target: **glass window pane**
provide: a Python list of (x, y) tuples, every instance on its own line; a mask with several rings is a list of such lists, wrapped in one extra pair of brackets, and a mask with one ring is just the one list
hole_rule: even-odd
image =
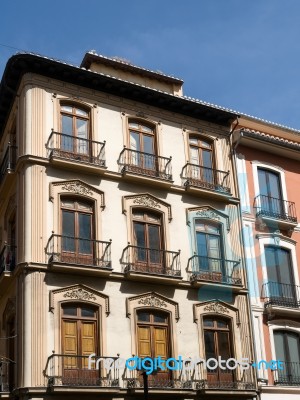
[(213, 319), (205, 318), (203, 321), (204, 328), (205, 327), (213, 327), (214, 325), (214, 321)]
[(79, 252), (82, 253), (88, 254), (92, 253), (91, 231), (91, 215), (83, 214), (78, 214), (78, 220), (79, 224), (78, 233), (80, 239), (79, 242)]
[(81, 312), (81, 316), (84, 317), (95, 317), (95, 313), (94, 309), (93, 309), (86, 307), (82, 307)]
[(75, 111), (77, 115), (84, 116), (88, 116), (88, 114), (85, 110), (79, 109), (77, 108)]
[(262, 169), (258, 169), (259, 187), (259, 191), (261, 195), (263, 195), (268, 196), (267, 181), (266, 171)]
[(154, 322), (163, 323), (165, 323), (167, 318), (165, 315), (159, 314), (154, 314)]
[(300, 364), (300, 356), (299, 335), (296, 334), (291, 332), (287, 332), (287, 342), (289, 354), (290, 363), (291, 362)]
[(65, 306), (67, 307), (63, 307), (63, 311), (64, 315), (75, 316), (77, 315), (77, 307)]
[(218, 320), (217, 321), (217, 327), (220, 328), (228, 328), (228, 323), (226, 321)]
[(139, 134), (136, 133), (131, 131), (130, 134), (130, 148), (135, 151), (133, 152), (131, 152), (130, 155), (130, 159), (125, 161), (127, 161), (130, 164), (136, 165), (140, 165), (141, 163), (141, 161), (140, 154), (135, 152), (139, 152), (141, 151), (140, 147)]
[(276, 265), (277, 265), (276, 260), (276, 249), (272, 247), (265, 247), (265, 251), (266, 263), (267, 269), (268, 281), (274, 282), (278, 282), (277, 268)]
[(153, 131), (153, 129), (147, 126), (142, 125), (141, 128), (142, 131), (148, 133), (152, 133)]
[(190, 136), (189, 143), (192, 144), (196, 144), (197, 146), (198, 142), (198, 139), (196, 138), (191, 138)]
[(136, 246), (142, 247), (146, 247), (145, 242), (145, 225), (140, 223), (134, 223), (134, 227), (135, 241)]
[(138, 321), (146, 322), (150, 322), (150, 313), (148, 312), (143, 311), (139, 311), (138, 314)]
[(155, 214), (148, 213), (147, 216), (147, 220), (150, 221), (154, 221), (159, 222), (160, 220), (160, 216)]
[[(286, 289), (291, 290), (290, 284), (291, 285), (293, 285), (293, 279), (291, 261), (290, 257), (290, 253), (288, 250), (282, 249), (278, 249), (277, 254), (277, 260), (279, 271), (280, 279), (280, 283), (285, 284), (287, 285)], [(287, 297), (292, 297), (292, 293), (290, 293), (291, 294)], [(288, 293), (285, 293), (285, 295), (288, 295)]]
[(74, 252), (75, 250), (75, 216), (74, 212), (64, 211), (62, 213), (62, 236), (63, 234), (62, 243), (62, 249), (63, 251), (67, 251)]
[(220, 248), (219, 236), (209, 235), (207, 235), (208, 243), (208, 247), (209, 257), (221, 259)]
[(67, 112), (72, 113), (72, 106), (62, 105), (61, 108), (61, 110)]
[(204, 335), (205, 347), (206, 360), (210, 358), (216, 358), (215, 348), (214, 333), (215, 332), (209, 331), (204, 331)]
[(282, 332), (278, 332), (274, 331), (274, 341), (275, 345), (276, 359), (282, 361), (287, 361), (284, 344), (284, 335)]
[(86, 203), (82, 202), (78, 202), (78, 208), (79, 210), (92, 211), (93, 209), (92, 205), (90, 205)]
[(145, 212), (141, 211), (134, 210), (133, 213), (133, 217), (136, 219), (144, 219), (144, 213)]
[(76, 151), (81, 154), (87, 154), (89, 150), (88, 133), (88, 122), (84, 120), (77, 119), (76, 122), (77, 127), (77, 131), (76, 146)]
[(72, 136), (73, 134), (73, 118), (70, 116), (62, 115), (62, 132), (63, 134)]
[(218, 335), (218, 344), (219, 356), (220, 354), (222, 358), (226, 360), (230, 358), (231, 356), (230, 348), (229, 335), (227, 332), (221, 332), (219, 331), (217, 335)]
[(64, 207), (65, 207), (74, 209), (75, 205), (75, 202), (71, 200), (63, 199), (62, 199), (61, 203), (63, 208)]
[(139, 129), (139, 125), (138, 124), (133, 122), (129, 122), (129, 127), (135, 129)]
[(219, 227), (214, 225), (206, 225), (206, 231), (210, 233), (218, 234), (220, 233), (219, 231)]
[(196, 230), (205, 231), (205, 224), (200, 222), (199, 223), (199, 219), (198, 221), (197, 219), (195, 224)]
[(210, 148), (212, 147), (210, 143), (203, 141), (201, 141), (201, 147)]
[(200, 232), (196, 232), (197, 245), (198, 255), (204, 257), (208, 257), (207, 244), (206, 238), (206, 234), (204, 234)]
[(160, 238), (160, 227), (156, 225), (149, 225), (148, 229), (148, 233), (149, 239), (148, 237), (149, 242), (150, 254), (150, 262), (160, 264), (162, 261), (161, 245)]
[[(205, 167), (211, 169), (212, 167), (212, 155), (211, 151), (202, 150), (203, 167)], [(213, 174), (212, 176), (212, 171), (209, 171), (205, 170), (206, 174), (210, 174), (210, 179), (211, 181)]]
[(274, 198), (279, 199), (281, 199), (280, 180), (280, 179), (279, 175), (271, 172), (268, 172), (269, 184), (269, 195)]
[[(190, 160), (192, 164), (200, 165), (199, 155), (199, 151), (198, 148), (192, 147), (190, 147)], [(199, 174), (199, 170), (198, 168), (198, 172)]]
[[(152, 136), (144, 135), (143, 136), (143, 145), (144, 149), (143, 150), (145, 153), (154, 154), (154, 141)], [(154, 161), (152, 157), (151, 156), (152, 164)]]

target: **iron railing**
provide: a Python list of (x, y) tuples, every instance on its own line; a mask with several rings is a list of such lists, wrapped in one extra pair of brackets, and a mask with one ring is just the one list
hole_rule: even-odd
[(297, 219), (296, 212), (295, 203), (290, 201), (285, 200), (264, 195), (257, 195), (254, 200), (254, 207), (256, 210), (256, 217), (267, 217), (275, 219), (279, 219), (293, 223), (297, 223)]
[(276, 370), (273, 370), (274, 384), (276, 384), (286, 386), (300, 386), (300, 363), (298, 362), (290, 362), (282, 361), (281, 364), (282, 369), (277, 368)]
[(0, 254), (0, 275), (4, 272), (11, 272), (14, 270), (16, 263), (16, 246), (5, 244)]
[(14, 363), (12, 362), (1, 360), (0, 363), (0, 392), (8, 392), (12, 390), (13, 388), (12, 382), (10, 382), (10, 372), (13, 367), (14, 369)]
[(121, 173), (128, 172), (139, 175), (162, 179), (165, 180), (172, 181), (172, 170), (171, 163), (172, 157), (169, 158), (158, 156), (157, 155), (124, 148), (120, 154), (118, 162), (121, 168)]
[(184, 181), (184, 186), (193, 186), (209, 190), (220, 192), (227, 194), (231, 194), (229, 171), (227, 172), (194, 164), (188, 162), (183, 168), (181, 174)]
[(120, 387), (120, 376), (122, 372), (117, 366), (116, 362), (119, 357), (103, 357), (97, 356), (92, 359), (96, 363), (91, 363), (89, 369), (89, 356), (69, 355), (57, 354), (53, 354), (48, 357), (44, 373), (46, 380), (46, 384), (49, 386), (66, 386), (70, 387), (77, 386), (94, 386), (107, 388), (108, 387)]
[(224, 284), (233, 285), (242, 285), (242, 278), (240, 266), (240, 261), (236, 261), (195, 255), (188, 259), (188, 271), (190, 275), (190, 281), (206, 281)]
[(288, 284), (277, 282), (270, 281), (263, 284), (262, 291), (262, 296), (264, 299), (266, 307), (270, 305), (291, 308), (300, 308), (300, 290), (299, 286), (292, 284)]
[(6, 174), (6, 173), (15, 171), (16, 161), (16, 149), (17, 147), (8, 143), (8, 145), (5, 153), (0, 166), (0, 183), (2, 182)]
[(179, 277), (181, 276), (180, 263), (180, 251), (175, 252), (165, 250), (148, 248), (130, 245), (128, 245), (123, 251), (122, 259), (122, 263), (125, 265), (124, 272), (136, 272), (150, 274), (155, 274)]
[(213, 370), (205, 367), (203, 362), (199, 362), (195, 367), (193, 372), (192, 377), (194, 384), (194, 388), (201, 391), (206, 390), (249, 390), (255, 390), (256, 386), (255, 377), (252, 368), (247, 369), (243, 369), (238, 364), (236, 369), (232, 370), (223, 365), (222, 368), (218, 367)]
[(58, 132), (52, 131), (47, 142), (46, 147), (48, 149), (50, 157), (57, 157), (68, 160), (96, 165), (100, 167), (106, 167), (105, 156), (105, 142), (99, 142), (88, 139), (73, 136)]
[(111, 242), (88, 239), (55, 234), (52, 234), (46, 246), (46, 254), (48, 257), (48, 263), (53, 263), (57, 262), (59, 263), (83, 265), (109, 269), (111, 268)]

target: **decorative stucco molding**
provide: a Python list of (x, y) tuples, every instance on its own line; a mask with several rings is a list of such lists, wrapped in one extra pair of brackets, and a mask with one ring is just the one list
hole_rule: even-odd
[(228, 232), (230, 229), (230, 223), (229, 216), (226, 214), (210, 206), (202, 206), (200, 207), (195, 207), (186, 209), (186, 217), (187, 225), (190, 225), (190, 215), (192, 214), (196, 218), (213, 220), (219, 222), (226, 220), (226, 227)]
[(70, 286), (60, 289), (50, 291), (49, 302), (49, 310), (52, 311), (57, 305), (59, 303), (70, 300), (81, 301), (89, 302), (99, 306), (102, 306), (107, 316), (110, 312), (109, 301), (109, 297), (100, 292), (99, 292), (84, 285), (78, 284), (79, 285)]
[(52, 202), (56, 194), (62, 194), (66, 193), (78, 195), (95, 199), (100, 197), (100, 207), (104, 209), (105, 205), (104, 193), (101, 191), (85, 183), (80, 180), (69, 180), (71, 181), (54, 182), (50, 183), (50, 199)]
[(125, 196), (122, 199), (122, 210), (125, 215), (130, 208), (131, 207), (139, 207), (150, 208), (155, 209), (167, 214), (168, 215), (169, 223), (172, 219), (172, 217), (171, 206), (158, 198), (155, 197), (148, 193), (143, 193), (145, 194), (139, 194), (135, 195)]
[(222, 314), (230, 318), (235, 321), (235, 322), (238, 326), (240, 323), (240, 319), (239, 312), (238, 308), (235, 307), (229, 304), (222, 301), (218, 301), (214, 300), (215, 301), (208, 301), (200, 303), (194, 304), (194, 322), (199, 322), (199, 319), (200, 321), (202, 315), (213, 314), (211, 315)]
[(133, 297), (127, 298), (126, 303), (126, 317), (130, 317), (134, 311), (136, 309), (145, 307), (162, 309), (171, 313), (175, 318), (177, 322), (179, 319), (179, 307), (177, 303), (161, 295), (154, 292), (149, 292)]

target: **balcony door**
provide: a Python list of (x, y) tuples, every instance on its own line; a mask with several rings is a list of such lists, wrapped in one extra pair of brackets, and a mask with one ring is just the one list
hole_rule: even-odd
[[(162, 360), (166, 360), (171, 357), (170, 344), (170, 337), (169, 318), (167, 313), (156, 311), (141, 310), (137, 312), (137, 332), (138, 352), (138, 356), (142, 358), (148, 357), (153, 358), (161, 357)], [(163, 381), (171, 379), (171, 375), (170, 371), (159, 371), (156, 375), (148, 377), (149, 386), (161, 386), (163, 389)]]
[(285, 214), (282, 194), (281, 187), (280, 175), (277, 173), (266, 169), (258, 168), (259, 189), (260, 197), (260, 203), (261, 211), (269, 216), (279, 217)]
[(130, 150), (131, 149), (130, 155), (129, 164), (136, 166), (134, 172), (144, 174), (156, 176), (156, 172), (158, 167), (155, 155), (156, 154), (155, 132), (153, 127), (145, 125), (139, 122), (135, 121), (129, 121)]
[(98, 315), (96, 309), (88, 305), (71, 305), (67, 304), (62, 306), (62, 357), (58, 362), (62, 364), (57, 367), (62, 369), (63, 376), (62, 377), (64, 384), (75, 385), (92, 385), (96, 383), (96, 379), (99, 372), (94, 369), (88, 370), (88, 356), (93, 353), (98, 354), (98, 341), (97, 337), (98, 327)]
[(77, 154), (80, 159), (84, 159), (88, 157), (90, 149), (89, 148), (89, 113), (85, 110), (81, 108), (76, 107), (73, 105), (61, 105), (61, 137), (60, 150), (64, 152), (66, 157), (68, 153)]
[(223, 268), (222, 253), (221, 237), (220, 226), (216, 224), (209, 224), (200, 220), (196, 220), (195, 226), (196, 230), (196, 234), (197, 248), (198, 259), (199, 273), (204, 280), (207, 275), (207, 279), (212, 280), (221, 281), (224, 274)]
[(156, 273), (163, 273), (164, 267), (163, 237), (162, 232), (162, 219), (160, 214), (141, 210), (133, 210), (132, 214), (133, 220), (134, 243), (135, 247), (133, 248), (134, 252), (134, 262), (138, 265), (138, 269), (141, 271)]
[(266, 261), (268, 280), (268, 295), (271, 299), (271, 301), (276, 302), (280, 305), (292, 305), (297, 304), (297, 301), (293, 276), (293, 274), (290, 251), (283, 248), (270, 246), (265, 246), (265, 253)]
[(191, 136), (189, 139), (189, 149), (191, 166), (191, 178), (195, 179), (208, 184), (214, 184), (213, 165), (213, 161), (212, 144), (198, 137)]
[(300, 341), (299, 334), (289, 331), (274, 331), (274, 337), (276, 357), (277, 360), (283, 361), (283, 369), (281, 370), (278, 369), (276, 372), (278, 374), (277, 378), (279, 383), (289, 385), (287, 384), (300, 385)]
[[(214, 317), (203, 317), (204, 335), (205, 355), (206, 361), (210, 358), (214, 358), (218, 360), (219, 355), (223, 360), (227, 360), (233, 357), (233, 353), (231, 345), (231, 339), (230, 324), (228, 320)], [(224, 370), (220, 368), (214, 369), (214, 370), (207, 368), (207, 377), (208, 385), (214, 387), (225, 387), (234, 381), (234, 372), (228, 368)]]
[(93, 258), (94, 249), (93, 240), (93, 205), (89, 202), (67, 198), (63, 198), (61, 202), (62, 223), (61, 248), (61, 257), (63, 262), (67, 262), (79, 264), (93, 264)]

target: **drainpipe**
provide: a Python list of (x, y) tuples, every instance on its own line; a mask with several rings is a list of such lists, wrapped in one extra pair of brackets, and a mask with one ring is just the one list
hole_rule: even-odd
[[(248, 288), (248, 273), (246, 263), (245, 251), (244, 247), (245, 243), (245, 239), (243, 229), (243, 217), (240, 202), (238, 205), (238, 210), (240, 222), (240, 228), (242, 243), (242, 253), (244, 262), (245, 276), (247, 284), (247, 290)], [(236, 192), (240, 200), (240, 190), (238, 182), (237, 168), (236, 163), (236, 150), (239, 144), (242, 137), (242, 133), (239, 138), (234, 147), (232, 146), (231, 152), (234, 175), (236, 178)], [(252, 339), (254, 339), (254, 328), (253, 324), (254, 318), (249, 295), (248, 291), (247, 299), (247, 303), (249, 311), (250, 317), (249, 323), (250, 327), (250, 335), (252, 335)], [(256, 348), (253, 346), (254, 340), (251, 340), (250, 343), (253, 355), (257, 361), (257, 355)], [(231, 140), (233, 134), (235, 130), (238, 125), (238, 116), (237, 121), (235, 125), (228, 135)], [(254, 375), (256, 382), (257, 386), (257, 375), (255, 370)], [(257, 399), (260, 399), (261, 397), (259, 392), (257, 392)], [(232, 145), (232, 139), (231, 142)]]

